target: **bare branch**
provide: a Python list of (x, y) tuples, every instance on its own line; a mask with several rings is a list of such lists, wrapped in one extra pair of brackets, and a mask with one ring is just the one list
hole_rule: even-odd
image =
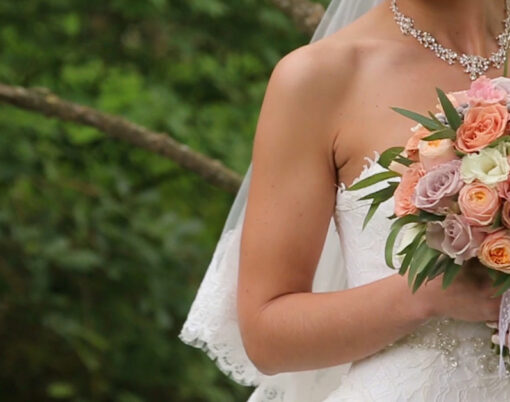
[(40, 90), (11, 86), (0, 83), (0, 100), (15, 106), (51, 117), (84, 125), (94, 127), (115, 139), (124, 141), (171, 159), (183, 168), (193, 171), (210, 183), (232, 193), (236, 193), (241, 183), (241, 176), (224, 166), (220, 161), (212, 159), (171, 138), (168, 134), (155, 132), (120, 117), (104, 113), (94, 109), (61, 99), (47, 90)]
[(300, 30), (310, 35), (313, 34), (324, 14), (325, 10), (321, 4), (306, 0), (271, 0), (271, 2), (284, 12), (290, 16), (298, 26)]

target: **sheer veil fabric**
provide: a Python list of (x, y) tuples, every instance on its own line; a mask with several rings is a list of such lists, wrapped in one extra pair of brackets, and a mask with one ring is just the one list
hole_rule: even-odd
[[(252, 167), (251, 162), (233, 203), (214, 253), (178, 338), (187, 344), (202, 349), (212, 359), (223, 372), (237, 382), (244, 385), (258, 386), (248, 401), (314, 402), (322, 400), (338, 385), (340, 376), (349, 370), (350, 363), (324, 369), (284, 373), (272, 376), (266, 376), (259, 372), (247, 356), (242, 341), (238, 325), (236, 305), (237, 281), (239, 265), (239, 249)], [(330, 224), (313, 282), (313, 292), (319, 292), (346, 289), (346, 271), (343, 261), (341, 247), (333, 215)], [(327, 9), (311, 40), (313, 42), (330, 35), (355, 20), (383, 0), (332, 0)]]

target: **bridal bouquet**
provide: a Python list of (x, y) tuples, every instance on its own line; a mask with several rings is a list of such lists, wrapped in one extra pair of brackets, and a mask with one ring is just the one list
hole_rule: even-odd
[[(385, 259), (388, 266), (398, 270), (401, 275), (408, 274), (409, 285), (414, 292), (426, 281), (443, 273), (443, 288), (448, 288), (466, 261), (476, 257), (487, 269), (499, 296), (504, 293), (500, 316), (499, 329), (506, 334), (510, 320), (510, 287), (510, 80), (496, 81), (483, 76), (473, 82), (469, 90), (446, 94), (437, 88), (439, 112), (426, 116), (404, 109), (394, 108), (395, 111), (417, 122), (405, 147), (390, 148), (381, 154), (378, 162), (385, 170), (357, 182), (346, 190), (357, 190), (379, 183), (378, 190), (361, 198), (372, 201), (363, 225), (369, 222), (380, 204), (394, 197), (394, 214), (390, 217), (393, 221), (385, 246)], [(500, 337), (500, 353), (508, 353)]]
[[(443, 273), (443, 288), (450, 285), (466, 260), (477, 258), (486, 267), (500, 295), (510, 288), (510, 115), (510, 93), (484, 76), (473, 82), (469, 90), (447, 94), (437, 88), (439, 113), (424, 116), (405, 109), (392, 108), (397, 112), (417, 122), (405, 147), (390, 148), (381, 154), (378, 162), (386, 170), (359, 181), (346, 190), (357, 190), (386, 180), (386, 186), (361, 198), (372, 202), (364, 222), (365, 227), (381, 203), (394, 196), (394, 214), (389, 218), (394, 220), (386, 242), (385, 257), (388, 266), (396, 269), (395, 256), (400, 260), (399, 274), (406, 274), (414, 292), (427, 280)], [(405, 228), (399, 247), (395, 250), (398, 234)], [(390, 179), (400, 177), (400, 181)]]

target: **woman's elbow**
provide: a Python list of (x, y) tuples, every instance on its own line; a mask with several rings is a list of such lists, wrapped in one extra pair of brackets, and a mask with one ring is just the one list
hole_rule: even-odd
[(267, 376), (275, 375), (281, 373), (281, 371), (276, 365), (276, 353), (271, 348), (267, 341), (268, 337), (267, 331), (263, 330), (260, 325), (246, 324), (241, 327), (241, 337), (248, 358), (261, 373)]

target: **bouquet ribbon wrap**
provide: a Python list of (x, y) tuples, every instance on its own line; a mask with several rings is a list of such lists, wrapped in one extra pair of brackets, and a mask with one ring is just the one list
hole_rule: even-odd
[(503, 358), (503, 352), (504, 346), (507, 336), (506, 334), (510, 326), (510, 290), (506, 290), (503, 294), (500, 307), (499, 319), (499, 323), (498, 327), (499, 331), (499, 344), (500, 348), (499, 353), (499, 374), (500, 378), (504, 376), (506, 371), (505, 364)]

